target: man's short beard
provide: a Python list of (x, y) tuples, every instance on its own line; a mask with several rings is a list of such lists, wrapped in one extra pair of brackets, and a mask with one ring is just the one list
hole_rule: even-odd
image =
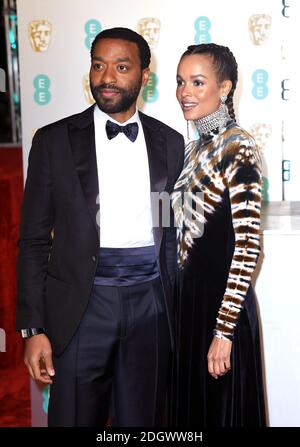
[[(97, 86), (90, 85), (91, 92), (100, 110), (102, 110), (104, 113), (111, 114), (119, 113), (127, 111), (136, 101), (139, 95), (142, 84), (142, 80), (140, 80), (128, 90), (116, 87), (110, 84), (101, 84)], [(116, 102), (112, 101), (109, 99), (104, 99), (98, 96), (98, 92), (105, 88), (109, 88), (119, 93), (119, 100)]]

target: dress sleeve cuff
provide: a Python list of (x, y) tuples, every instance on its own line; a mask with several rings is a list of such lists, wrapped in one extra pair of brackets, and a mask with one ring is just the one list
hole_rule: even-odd
[(223, 339), (231, 341), (233, 340), (233, 335), (226, 334), (226, 335), (220, 331), (216, 329), (213, 331), (213, 335), (218, 338), (221, 339)]

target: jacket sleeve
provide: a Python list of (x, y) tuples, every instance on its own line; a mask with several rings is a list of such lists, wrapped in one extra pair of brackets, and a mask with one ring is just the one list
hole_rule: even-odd
[[(176, 227), (174, 219), (174, 215), (170, 200), (169, 204), (170, 206), (170, 228), (165, 228), (166, 240), (166, 263), (168, 267), (168, 270), (171, 284), (174, 284), (177, 265), (177, 246)], [(184, 153), (184, 140), (182, 135), (176, 134), (176, 139), (174, 138), (169, 145), (173, 153), (174, 163), (174, 167), (172, 171), (172, 181), (170, 186), (172, 193), (174, 188), (175, 183), (181, 172), (183, 167)]]
[(235, 142), (230, 149), (224, 174), (224, 181), (229, 193), (233, 226), (235, 238), (235, 243), (233, 256), (229, 272), (226, 290), (218, 314), (216, 327), (213, 334), (219, 338), (232, 339), (234, 332), (251, 280), (251, 276), (255, 268), (260, 250), (259, 239), (261, 199), (261, 164), (258, 150), (253, 139), (250, 138), (243, 141)]
[(20, 237), (18, 242), (19, 248), (19, 253), (17, 263), (17, 329), (36, 327), (40, 328), (44, 327), (44, 301), (45, 285), (47, 266), (52, 242), (51, 231), (54, 225), (54, 212), (52, 200), (52, 185), (50, 164), (48, 151), (46, 146), (45, 135), (45, 129), (40, 129), (35, 134), (30, 152), (29, 159), (27, 177), (24, 194), (21, 218)]

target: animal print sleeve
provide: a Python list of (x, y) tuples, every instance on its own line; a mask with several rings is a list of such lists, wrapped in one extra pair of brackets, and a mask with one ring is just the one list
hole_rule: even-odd
[(246, 140), (231, 143), (224, 160), (224, 176), (223, 181), (229, 192), (233, 225), (235, 236), (235, 245), (233, 257), (230, 267), (226, 290), (218, 314), (214, 335), (220, 338), (232, 339), (238, 319), (251, 279), (251, 275), (255, 268), (260, 250), (259, 237), (261, 198), (261, 163), (258, 150), (253, 139), (249, 136)]

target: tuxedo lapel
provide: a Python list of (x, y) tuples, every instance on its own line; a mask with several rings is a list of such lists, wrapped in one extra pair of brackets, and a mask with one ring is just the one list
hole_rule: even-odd
[(98, 236), (99, 238), (99, 227), (97, 223), (97, 219), (99, 210), (99, 192), (97, 166), (95, 142), (95, 138), (93, 114), (94, 106), (92, 106), (81, 114), (75, 115), (72, 119), (69, 125), (69, 135), (73, 156), (75, 166), (87, 204), (88, 208)]
[[(139, 112), (140, 117), (143, 127), (148, 156), (151, 192), (155, 192), (160, 193), (166, 190), (168, 175), (167, 154), (166, 139), (162, 130), (157, 121)], [(159, 252), (163, 234), (163, 229), (161, 225), (153, 227), (153, 232), (157, 256)], [(153, 215), (157, 214), (154, 209), (152, 209)], [(157, 205), (157, 201), (154, 200), (153, 202)], [(161, 222), (161, 215), (159, 219)]]
[(160, 192), (164, 191), (166, 186), (167, 180), (167, 159), (166, 142), (164, 137), (161, 131), (155, 130), (141, 120), (142, 122), (145, 138), (147, 150), (150, 176), (151, 192)]

